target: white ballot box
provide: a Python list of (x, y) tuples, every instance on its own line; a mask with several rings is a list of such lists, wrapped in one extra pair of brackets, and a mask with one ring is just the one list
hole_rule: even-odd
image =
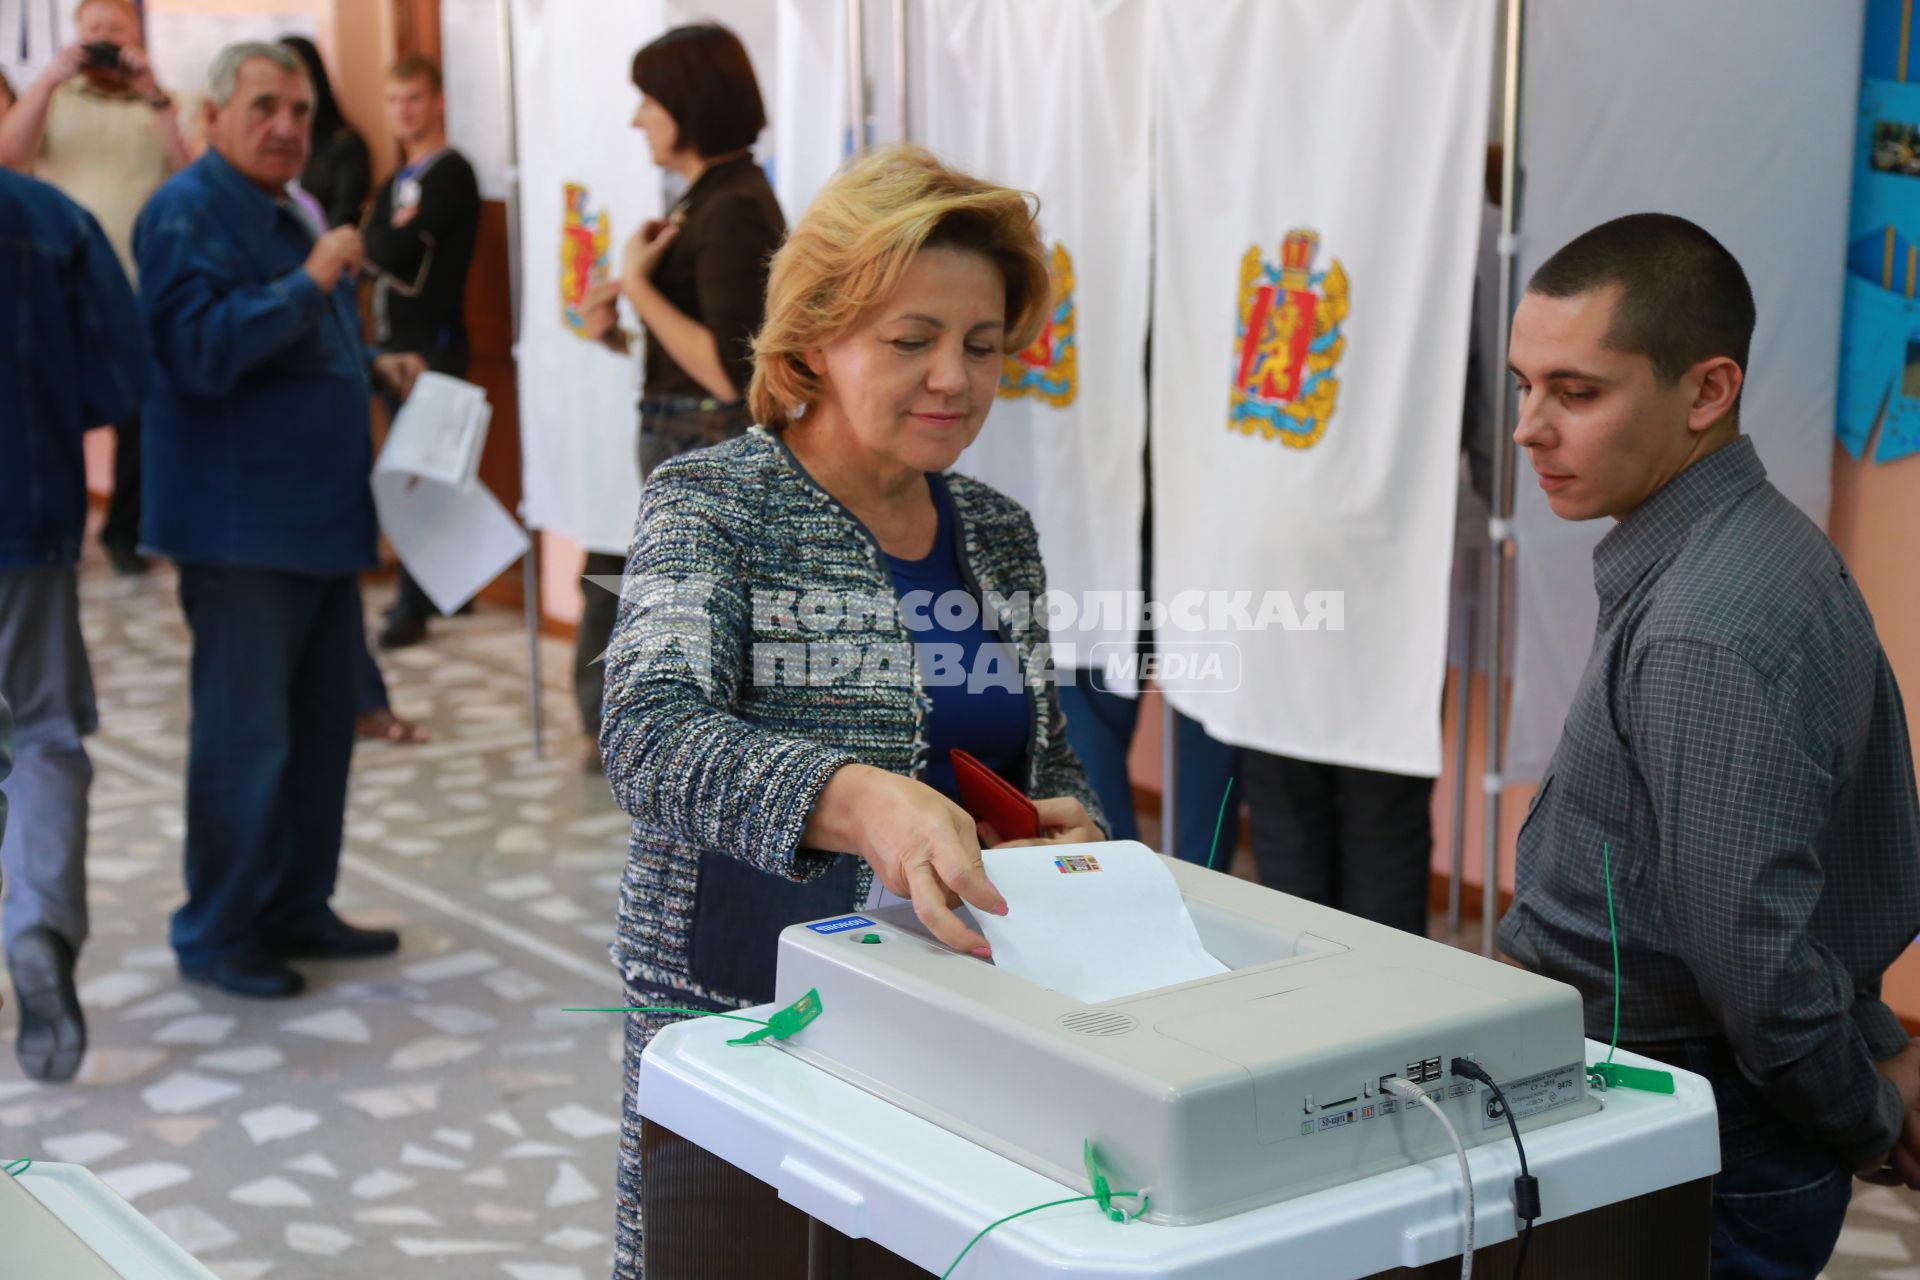
[[(1452, 1120), (1473, 1173), (1476, 1245), (1513, 1240), (1517, 1229), (1512, 1189), (1520, 1164), (1504, 1109), (1486, 1088), (1452, 1072), (1456, 1058), (1488, 1072), (1513, 1110), (1542, 1201), (1530, 1265), (1555, 1276), (1704, 1276), (1711, 1176), (1718, 1170), (1717, 1118), (1709, 1085), (1681, 1072), (1673, 1095), (1590, 1090), (1585, 1067), (1606, 1051), (1583, 1038), (1579, 996), (1564, 984), (1184, 863), (1167, 862), (1184, 918), (1171, 920), (1153, 885), (1142, 888), (1141, 927), (1194, 932), (1210, 964), (1184, 964), (1188, 979), (1139, 991), (1128, 982), (1089, 1003), (1083, 964), (1027, 946), (1017, 973), (941, 947), (902, 905), (791, 926), (781, 935), (775, 1011), (817, 991), (820, 1014), (786, 1039), (733, 1047), (739, 1023), (700, 1019), (663, 1030), (643, 1059), (638, 1102), (645, 1121), (648, 1274), (894, 1276), (918, 1271), (831, 1269), (741, 1254), (811, 1230), (816, 1252), (846, 1238), (878, 1244), (897, 1263), (941, 1273), (979, 1229), (1009, 1213), (1090, 1192), (1089, 1146), (1110, 1187), (1151, 1194), (1141, 1218), (1117, 1224), (1086, 1202), (1008, 1221), (975, 1245), (956, 1277), (1366, 1278), (1453, 1258), (1464, 1249), (1466, 1195), (1452, 1141), (1429, 1108), (1405, 1103), (1388, 1080), (1410, 1081)], [(688, 1236), (676, 1224), (711, 1219), (728, 1170), (777, 1190), (778, 1197), (755, 1230)], [(1111, 899), (1119, 887), (1091, 888), (1122, 845), (1013, 849)], [(1007, 887), (1010, 920), (1042, 934), (1049, 909), (1072, 932), (1063, 879), (1023, 893)], [(1127, 948), (1129, 938), (1086, 935), (1083, 949)], [(732, 1183), (745, 1207), (752, 1187)]]
[(16, 1177), (0, 1176), (0, 1275), (68, 1280), (216, 1280), (212, 1274), (90, 1172), (78, 1165), (35, 1162)]

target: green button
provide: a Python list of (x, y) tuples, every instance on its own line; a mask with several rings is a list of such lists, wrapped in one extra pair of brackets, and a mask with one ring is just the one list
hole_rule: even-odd
[(881, 936), (875, 933), (867, 933), (859, 939), (862, 944), (878, 944), (882, 942)]

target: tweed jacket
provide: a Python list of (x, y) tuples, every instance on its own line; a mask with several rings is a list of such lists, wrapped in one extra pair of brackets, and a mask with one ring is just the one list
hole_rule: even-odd
[[(873, 876), (863, 858), (800, 848), (801, 833), (831, 773), (856, 761), (918, 778), (927, 764), (930, 703), (881, 549), (860, 520), (817, 485), (778, 436), (757, 427), (742, 438), (666, 461), (648, 478), (607, 667), (601, 748), (611, 791), (634, 822), (611, 955), (628, 984), (691, 994), (727, 1006), (771, 1000), (778, 932), (784, 925), (859, 908), (866, 900)], [(953, 474), (929, 477), (952, 497), (963, 568), (1020, 663), (1031, 719), (1019, 784), (1032, 796), (1073, 795), (1105, 826), (1083, 769), (1066, 740), (1042, 612), (1018, 606), (1045, 593), (1044, 572), (1035, 527), (1023, 507), (984, 484)]]

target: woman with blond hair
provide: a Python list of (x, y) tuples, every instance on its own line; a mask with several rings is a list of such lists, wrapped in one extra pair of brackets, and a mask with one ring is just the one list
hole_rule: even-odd
[[(1003, 355), (1032, 341), (1051, 303), (1047, 265), (1026, 197), (946, 168), (922, 149), (894, 147), (858, 163), (823, 190), (774, 259), (748, 399), (758, 425), (742, 438), (663, 463), (648, 480), (608, 666), (602, 742), (607, 779), (634, 823), (613, 951), (631, 1005), (731, 1008), (772, 999), (777, 934), (785, 925), (906, 898), (931, 937), (986, 958), (986, 942), (952, 908), (1005, 913), (1006, 905), (983, 871), (980, 847), (999, 838), (959, 808), (950, 751), (964, 749), (1038, 800), (1044, 840), (1101, 840), (1095, 800), (1068, 742), (1046, 656), (1045, 625), (1029, 607), (1046, 589), (1034, 524), (1018, 503), (949, 470), (993, 407)], [(641, 1275), (640, 1122), (634, 1103), (642, 1050), (670, 1016), (634, 1014), (627, 1026), (616, 1276)]]

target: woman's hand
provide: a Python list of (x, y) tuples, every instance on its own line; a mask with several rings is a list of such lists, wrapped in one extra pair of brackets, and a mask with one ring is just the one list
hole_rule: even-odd
[(679, 232), (679, 225), (666, 220), (652, 219), (643, 224), (628, 241), (623, 256), (621, 282), (630, 292), (648, 283), (660, 260)]
[(1006, 915), (1007, 904), (985, 874), (972, 818), (925, 783), (870, 766), (854, 764), (843, 766), (830, 778), (802, 835), (803, 845), (858, 854), (870, 864), (881, 883), (892, 893), (912, 900), (917, 919), (946, 946), (984, 957), (990, 953), (984, 937), (964, 924), (951, 908), (963, 900), (979, 910)]
[(583, 295), (580, 305), (585, 335), (593, 341), (606, 342), (617, 332), (618, 316), (617, 303), (622, 287), (620, 281), (603, 281), (588, 286)]
[(1008, 848), (1047, 844), (1102, 843), (1106, 838), (1079, 800), (1069, 796), (1061, 796), (1037, 800), (1035, 806), (1039, 814), (1042, 834), (1036, 838), (1007, 841), (1000, 839), (997, 832), (987, 823), (978, 824), (980, 839), (989, 848)]

